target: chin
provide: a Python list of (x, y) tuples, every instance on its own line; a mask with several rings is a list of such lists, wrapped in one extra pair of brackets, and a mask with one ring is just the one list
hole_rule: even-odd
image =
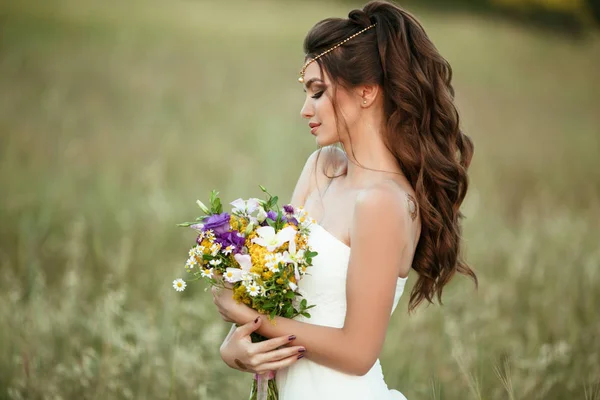
[(339, 138), (337, 137), (329, 137), (326, 135), (317, 135), (315, 139), (316, 142), (319, 147), (323, 147), (335, 144), (339, 142)]

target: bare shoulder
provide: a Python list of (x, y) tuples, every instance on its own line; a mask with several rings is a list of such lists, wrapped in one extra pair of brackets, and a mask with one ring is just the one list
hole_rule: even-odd
[(389, 225), (393, 230), (400, 234), (408, 234), (409, 237), (415, 237), (410, 233), (418, 228), (419, 222), (418, 217), (418, 205), (413, 195), (391, 180), (386, 180), (374, 184), (360, 191), (357, 196), (355, 206), (355, 218), (358, 224), (364, 224), (377, 225), (380, 229)]
[(345, 172), (348, 162), (347, 157), (343, 150), (336, 146), (327, 146), (316, 150), (308, 158), (307, 163), (317, 170), (317, 173), (321, 173), (324, 177), (335, 175)]
[(347, 158), (344, 152), (336, 146), (326, 146), (311, 153), (306, 162), (297, 183), (292, 196), (292, 204), (297, 205), (303, 205), (308, 195), (317, 188), (322, 189), (327, 185), (330, 179), (329, 177), (344, 173), (347, 166)]

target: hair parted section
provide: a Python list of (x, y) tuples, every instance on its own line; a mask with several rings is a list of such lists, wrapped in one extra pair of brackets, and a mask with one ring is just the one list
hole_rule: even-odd
[(460, 130), (458, 113), (454, 103), (454, 90), (451, 83), (452, 70), (449, 64), (439, 53), (416, 18), (395, 4), (385, 1), (370, 1), (362, 9), (352, 10), (346, 18), (327, 18), (317, 23), (308, 33), (304, 42), (304, 49), (307, 59), (312, 58), (360, 30), (376, 22), (375, 26), (315, 61), (329, 76), (335, 86), (350, 88), (363, 84), (378, 84), (382, 89), (385, 118), (384, 137), (387, 147), (394, 155), (402, 171), (415, 190), (422, 225), (421, 232), (412, 267), (419, 274), (410, 296), (409, 311), (413, 310), (425, 300), (433, 304), (436, 297), (441, 304), (443, 288), (457, 272), (471, 277), (477, 285), (476, 275), (463, 259), (461, 251), (461, 221), (463, 216), (459, 209), (468, 189), (467, 171), (473, 155), (473, 142)]

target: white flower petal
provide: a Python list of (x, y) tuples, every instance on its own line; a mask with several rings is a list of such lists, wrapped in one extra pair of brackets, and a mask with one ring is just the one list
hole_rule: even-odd
[(259, 237), (264, 239), (268, 241), (276, 236), (274, 227), (269, 226), (265, 226), (261, 227), (257, 227), (256, 232)]
[(251, 256), (249, 255), (235, 254), (234, 257), (243, 270), (248, 271), (251, 269), (252, 265), (251, 260)]
[(252, 213), (259, 208), (260, 204), (260, 200), (256, 198), (249, 198), (246, 203), (246, 207), (247, 211), (249, 214)]
[(294, 239), (296, 234), (296, 230), (295, 228), (291, 226), (287, 226), (277, 233), (277, 238), (281, 243), (282, 244), (286, 242), (290, 241)]

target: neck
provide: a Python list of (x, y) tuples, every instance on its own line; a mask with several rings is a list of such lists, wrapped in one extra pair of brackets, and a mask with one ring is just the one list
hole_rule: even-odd
[(374, 118), (365, 117), (367, 118), (361, 118), (360, 122), (353, 127), (350, 134), (352, 140), (345, 138), (341, 141), (348, 158), (348, 164), (346, 178), (347, 182), (354, 186), (358, 186), (374, 179), (394, 176), (403, 175), (397, 161), (394, 156), (386, 147), (383, 138), (383, 123)]

